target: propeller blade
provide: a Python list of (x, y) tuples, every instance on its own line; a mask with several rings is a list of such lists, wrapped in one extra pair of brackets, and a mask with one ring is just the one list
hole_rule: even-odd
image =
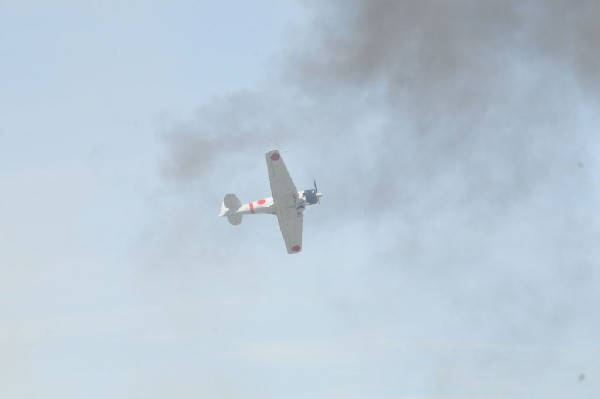
[[(318, 188), (317, 187), (316, 181), (314, 178), (313, 180), (315, 192), (315, 196), (318, 192)], [(320, 198), (317, 196), (318, 203), (320, 204)]]

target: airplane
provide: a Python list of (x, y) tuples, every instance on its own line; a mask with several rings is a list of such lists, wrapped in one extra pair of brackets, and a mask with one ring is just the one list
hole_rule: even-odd
[(272, 214), (277, 216), (280, 229), (285, 242), (288, 254), (301, 253), (302, 247), (303, 213), (307, 205), (313, 205), (319, 203), (322, 196), (318, 191), (316, 181), (313, 181), (315, 188), (302, 191), (298, 191), (291, 178), (279, 151), (273, 150), (265, 154), (272, 194), (272, 197), (261, 199), (243, 205), (235, 194), (226, 194), (222, 203), (219, 216), (226, 217), (233, 226), (241, 224), (243, 215), (252, 214)]

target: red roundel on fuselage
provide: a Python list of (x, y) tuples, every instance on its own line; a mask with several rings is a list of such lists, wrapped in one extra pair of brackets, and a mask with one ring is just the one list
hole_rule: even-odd
[(293, 251), (295, 252), (299, 252), (301, 248), (299, 245), (294, 245), (292, 248)]
[(276, 161), (280, 159), (280, 157), (279, 153), (273, 153), (270, 158), (274, 161)]
[(257, 204), (261, 205), (265, 204), (266, 200), (265, 199), (261, 199), (257, 201)]

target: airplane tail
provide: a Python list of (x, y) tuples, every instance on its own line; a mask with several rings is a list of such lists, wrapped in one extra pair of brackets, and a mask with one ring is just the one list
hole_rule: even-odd
[(241, 224), (243, 215), (236, 213), (242, 204), (235, 194), (226, 194), (224, 198), (219, 216), (227, 216), (229, 222), (233, 225), (237, 225)]

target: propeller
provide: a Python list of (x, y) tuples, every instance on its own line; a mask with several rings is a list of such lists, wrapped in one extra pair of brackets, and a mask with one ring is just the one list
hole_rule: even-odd
[[(315, 196), (318, 192), (318, 188), (317, 187), (316, 180), (313, 178), (314, 187), (315, 191)], [(318, 195), (317, 198), (319, 205), (320, 203), (320, 199)]]

